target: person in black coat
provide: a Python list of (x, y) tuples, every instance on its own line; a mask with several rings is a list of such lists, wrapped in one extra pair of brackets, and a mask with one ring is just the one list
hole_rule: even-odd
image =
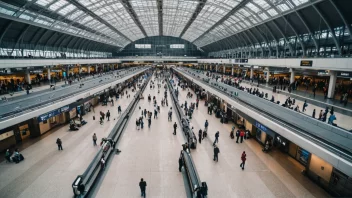
[(217, 161), (218, 161), (218, 155), (220, 152), (219, 148), (216, 146), (214, 146), (214, 159), (212, 160)]
[(183, 171), (181, 170), (183, 165), (183, 160), (181, 156), (178, 161), (179, 165), (179, 172)]
[(240, 131), (238, 129), (236, 132), (236, 142), (237, 144), (239, 139), (240, 133)]
[(201, 145), (201, 141), (203, 137), (203, 133), (201, 129), (199, 131), (199, 142)]
[(173, 126), (174, 127), (174, 131), (173, 134), (176, 135), (176, 131), (177, 127), (176, 121)]
[(62, 142), (60, 138), (57, 138), (56, 144), (58, 145), (58, 150), (63, 150), (62, 146)]
[(145, 192), (147, 184), (143, 179), (142, 177), (140, 183), (139, 181), (139, 185), (141, 192), (141, 196), (146, 197), (146, 193)]
[(110, 114), (109, 109), (106, 114), (106, 116), (109, 122)]
[(215, 145), (215, 143), (218, 143), (219, 133), (219, 131), (217, 131), (215, 135), (215, 139), (213, 145)]

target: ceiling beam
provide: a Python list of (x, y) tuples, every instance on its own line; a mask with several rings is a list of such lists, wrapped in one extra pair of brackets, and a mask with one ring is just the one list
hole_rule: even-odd
[(219, 25), (223, 23), (225, 21), (232, 15), (243, 7), (252, 0), (243, 0), (223, 17), (211, 27), (201, 35), (192, 42), (193, 43), (200, 39), (205, 35), (211, 31)]
[(145, 37), (149, 37), (148, 36), (146, 32), (137, 15), (129, 1), (130, 0), (120, 0), (122, 4), (127, 11), (128, 12), (135, 23), (140, 29), (142, 33), (143, 33)]
[(286, 17), (287, 16), (284, 16), (280, 9), (277, 8), (275, 4), (268, 0), (263, 0), (268, 4), (278, 13), (279, 13), (284, 20), (289, 26), (295, 34), (297, 39), (298, 39), (302, 49), (303, 55), (304, 56), (306, 55), (305, 46), (304, 42), (303, 41), (302, 37), (299, 36), (297, 31)]
[(338, 41), (334, 30), (331, 25), (327, 20), (327, 19), (321, 11), (317, 6), (313, 4), (312, 6), (323, 20), (327, 26), (330, 31), (332, 35), (332, 37), (336, 47), (339, 54), (339, 55), (343, 55), (342, 54), (339, 42)]
[(302, 15), (299, 11), (296, 11), (296, 14), (300, 19), (303, 24), (306, 28), (311, 37), (312, 40), (315, 46), (317, 52), (319, 51), (319, 47), (318, 43), (315, 38), (313, 33), (312, 32), (311, 28), (309, 27), (306, 21)]
[(287, 37), (283, 32), (276, 22), (274, 19), (272, 22), (280, 34), (281, 34), (289, 48), (292, 58), (294, 55), (294, 51), (291, 44), (287, 38)]
[(184, 28), (179, 37), (182, 38), (182, 37), (186, 32), (193, 22), (194, 22), (198, 15), (200, 13), (207, 1), (208, 0), (199, 0), (198, 4), (194, 12)]
[(334, 1), (330, 0), (328, 1), (331, 3), (338, 13), (340, 17), (344, 23), (346, 27), (349, 34), (349, 37), (352, 38), (352, 34), (351, 34), (352, 32), (350, 23), (349, 23), (344, 15), (341, 11), (339, 7), (338, 7)]
[(159, 31), (159, 36), (163, 36), (163, 0), (156, 0), (157, 2), (158, 15)]
[(74, 5), (81, 10), (97, 20), (98, 21), (105, 25), (122, 37), (131, 42), (133, 41), (127, 37), (127, 36), (122, 33), (109, 23), (96, 14), (86, 7), (84, 6), (76, 0), (66, 0), (69, 2)]

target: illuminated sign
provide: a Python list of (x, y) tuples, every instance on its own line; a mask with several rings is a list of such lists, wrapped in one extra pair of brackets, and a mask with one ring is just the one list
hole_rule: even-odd
[(352, 77), (352, 72), (337, 72), (337, 77), (350, 78)]
[(309, 60), (301, 60), (300, 65), (301, 66), (312, 67), (313, 63), (313, 61)]

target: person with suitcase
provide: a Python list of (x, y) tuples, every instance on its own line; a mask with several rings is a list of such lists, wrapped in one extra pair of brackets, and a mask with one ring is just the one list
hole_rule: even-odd
[(62, 142), (60, 138), (57, 138), (56, 144), (58, 145), (58, 150), (63, 150), (62, 146)]

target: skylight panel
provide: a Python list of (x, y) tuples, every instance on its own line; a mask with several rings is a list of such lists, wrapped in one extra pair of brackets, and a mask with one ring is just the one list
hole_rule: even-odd
[(46, 6), (55, 0), (39, 0), (35, 2), (37, 4), (45, 7)]
[(55, 11), (60, 8), (66, 5), (67, 4), (69, 3), (65, 0), (59, 0), (57, 1), (48, 7), (50, 8), (48, 9)]
[(71, 4), (68, 5), (58, 11), (59, 14), (64, 15), (65, 15), (70, 12), (74, 10), (75, 8), (76, 10), (76, 6), (75, 6)]
[(266, 1), (267, 0), (253, 0), (253, 4), (254, 3), (258, 5), (265, 10), (266, 10), (271, 7), (270, 6)]
[(290, 0), (296, 5), (294, 6), (298, 6), (302, 4), (307, 3), (310, 1), (308, 0)]
[(276, 16), (278, 14), (275, 9), (272, 8), (266, 11), (272, 16)]
[(283, 4), (276, 5), (277, 8), (282, 12), (284, 12), (290, 9), (287, 5), (283, 3)]
[(256, 13), (260, 11), (260, 9), (258, 7), (251, 3), (248, 3), (247, 5), (246, 3), (246, 7)]

